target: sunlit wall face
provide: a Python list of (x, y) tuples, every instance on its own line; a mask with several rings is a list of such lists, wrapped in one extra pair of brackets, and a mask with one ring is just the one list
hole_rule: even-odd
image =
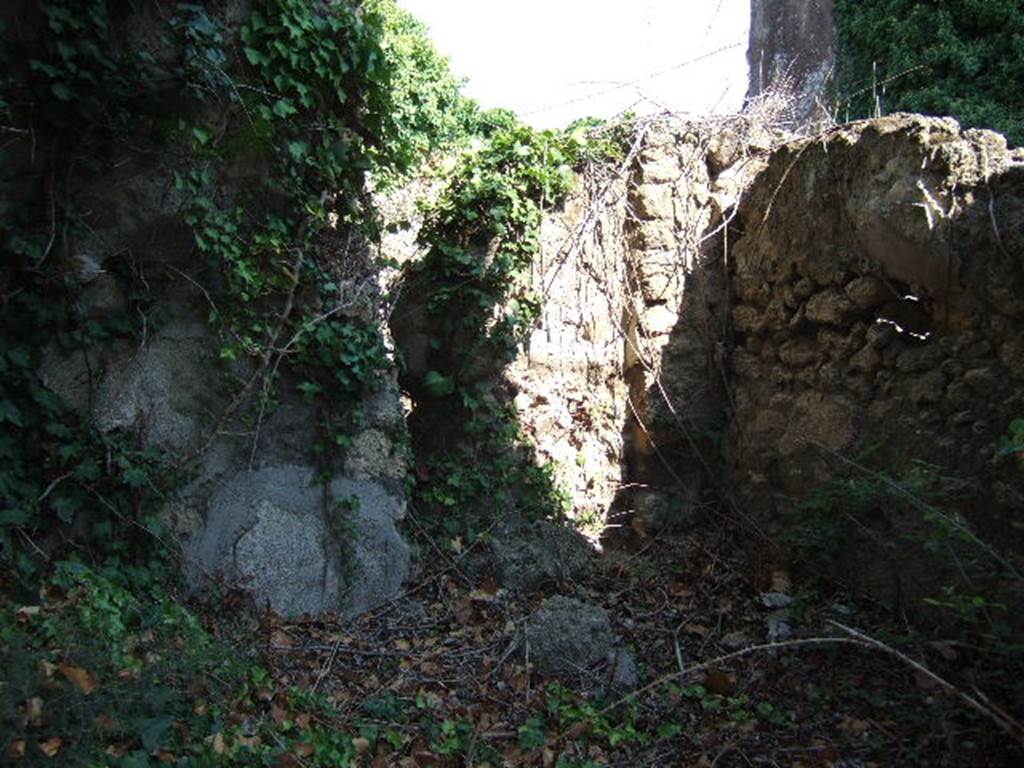
[(427, 24), (438, 49), (450, 56), (456, 73), (468, 78), (467, 91), (485, 107), (507, 106), (538, 127), (560, 127), (581, 116), (609, 117), (626, 110), (641, 112), (666, 110), (699, 114), (738, 111), (747, 87), (746, 51), (751, 0), (642, 0), (632, 3), (596, 2), (592, 0), (399, 0), (400, 4)]

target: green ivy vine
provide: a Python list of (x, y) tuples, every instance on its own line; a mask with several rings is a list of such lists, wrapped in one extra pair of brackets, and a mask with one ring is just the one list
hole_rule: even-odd
[(567, 510), (567, 499), (555, 481), (553, 468), (536, 465), (532, 447), (522, 432), (513, 404), (507, 402), (493, 374), (512, 360), (539, 318), (541, 304), (530, 283), (530, 267), (540, 248), (540, 229), (543, 211), (560, 205), (574, 186), (574, 168), (591, 148), (582, 132), (537, 131), (504, 113), (488, 114), (489, 135), (464, 151), (442, 195), (428, 210), (419, 238), (428, 250), (423, 259), (407, 267), (405, 278), (424, 302), (434, 337), (442, 341), (430, 353), (431, 370), (413, 387), (420, 399), (436, 401), (430, 409), (448, 413), (445, 428), (452, 432), (447, 450), (422, 451), (415, 497), (417, 507), (453, 537), (464, 532), (475, 534), (490, 514), (513, 506), (530, 518), (561, 517)]

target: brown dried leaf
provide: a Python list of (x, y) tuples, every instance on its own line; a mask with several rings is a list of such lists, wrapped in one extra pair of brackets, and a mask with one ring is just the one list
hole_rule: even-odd
[(933, 692), (941, 691), (942, 687), (932, 678), (928, 675), (921, 671), (915, 671), (914, 674), (915, 681), (918, 687), (919, 688), (924, 691)]
[(89, 672), (81, 667), (77, 667), (66, 664), (62, 664), (59, 668), (61, 673), (84, 695), (91, 695), (96, 689), (97, 685), (95, 680)]
[(99, 730), (107, 732), (115, 732), (121, 729), (121, 725), (117, 720), (106, 714), (102, 713), (95, 716), (93, 719), (94, 724)]
[(257, 690), (257, 699), (262, 702), (266, 703), (271, 701), (274, 697), (273, 691), (270, 688), (262, 687)]
[(300, 742), (302, 743), (295, 744), (292, 749), (293, 753), (299, 757), (304, 758), (312, 756), (315, 751), (315, 746), (307, 742)]
[(280, 629), (276, 629), (271, 636), (271, 645), (287, 648), (292, 648), (296, 643), (290, 634)]
[(228, 748), (226, 740), (222, 732), (219, 732), (206, 738), (206, 743), (210, 745), (214, 753), (220, 755), (225, 754)]
[(39, 697), (33, 697), (26, 701), (24, 707), (24, 724), (29, 727), (36, 728), (43, 726), (43, 699)]
[(371, 744), (368, 739), (361, 737), (357, 737), (352, 740), (352, 744), (358, 755), (366, 754), (371, 749)]
[(454, 601), (453, 608), (456, 618), (460, 623), (467, 624), (472, 623), (475, 618), (476, 612), (472, 603), (469, 599), (461, 598)]
[(578, 739), (590, 730), (591, 724), (589, 721), (584, 721), (574, 725), (565, 732), (565, 739), (571, 741)]
[(935, 650), (944, 659), (948, 661), (955, 662), (958, 658), (956, 650), (951, 644), (942, 642), (933, 642), (928, 645)]
[(771, 587), (771, 591), (774, 592), (786, 593), (788, 594), (791, 588), (791, 582), (788, 573), (783, 570), (776, 570), (772, 572)]
[(848, 735), (858, 737), (863, 736), (870, 728), (870, 724), (867, 720), (854, 719), (846, 716), (839, 725), (839, 729)]
[(682, 582), (671, 581), (668, 588), (670, 594), (675, 597), (687, 597), (692, 596), (693, 592), (692, 588), (691, 588)]
[(54, 737), (38, 743), (39, 750), (47, 757), (54, 758), (59, 752), (63, 743), (62, 739), (58, 737)]
[(240, 745), (252, 750), (261, 745), (263, 740), (258, 736), (240, 736), (236, 738), (236, 742)]
[(9, 760), (17, 760), (23, 758), (25, 754), (27, 746), (27, 742), (24, 740), (16, 740), (11, 743), (8, 749), (7, 755)]
[(705, 687), (714, 694), (721, 695), (728, 695), (732, 693), (735, 688), (736, 682), (736, 675), (718, 670), (713, 670), (708, 672), (705, 678)]

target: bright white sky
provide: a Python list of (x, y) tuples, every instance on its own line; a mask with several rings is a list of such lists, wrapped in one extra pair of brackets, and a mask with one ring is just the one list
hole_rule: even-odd
[(429, 26), (435, 46), (450, 58), (456, 75), (468, 78), (467, 92), (485, 107), (508, 107), (537, 127), (562, 127), (575, 118), (586, 116), (610, 117), (629, 108), (640, 113), (665, 109), (700, 114), (738, 111), (747, 87), (746, 50), (751, 0), (635, 0), (629, 4), (584, 0), (399, 0), (400, 4)]

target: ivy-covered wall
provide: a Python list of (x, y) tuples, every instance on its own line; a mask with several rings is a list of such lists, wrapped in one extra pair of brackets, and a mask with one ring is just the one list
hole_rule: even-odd
[(175, 536), (192, 534), (213, 516), (210, 492), (237, 471), (257, 472), (283, 464), (309, 466), (293, 477), (385, 479), (396, 499), (402, 497), (402, 419), (381, 324), (377, 268), (366, 245), (379, 228), (367, 191), (367, 179), (390, 184), (421, 162), (427, 150), (464, 139), (477, 112), (415, 21), (391, 1), (318, 3), (282, 0), (192, 3), (48, 0), (6, 5), (0, 17), (2, 164), (0, 172), (0, 241), (6, 266), (0, 281), (0, 421), (5, 431), (0, 446), (0, 551), (28, 584), (62, 556), (77, 556), (132, 582), (163, 576), (178, 553)]
[[(363, 610), (396, 593), (408, 572), (409, 548), (397, 530), (405, 499), (405, 426), (384, 333), (377, 266), (367, 245), (379, 230), (367, 187), (397, 182), (431, 149), (465, 139), (477, 112), (416, 24), (391, 1), (253, 0), (133, 3), (121, 0), (9, 2), (0, 9), (0, 408), (0, 668), (10, 672), (0, 693), (0, 755), (26, 763), (147, 765), (160, 750), (181, 754), (185, 764), (271, 764), (305, 738), (316, 764), (343, 764), (352, 757), (351, 736), (297, 728), (295, 737), (252, 739), (245, 750), (224, 748), (222, 707), (246, 707), (253, 685), (272, 686), (265, 673), (207, 635), (180, 601), (183, 570), (191, 585), (248, 587), (279, 613)], [(213, 681), (197, 701), (193, 680)]]

